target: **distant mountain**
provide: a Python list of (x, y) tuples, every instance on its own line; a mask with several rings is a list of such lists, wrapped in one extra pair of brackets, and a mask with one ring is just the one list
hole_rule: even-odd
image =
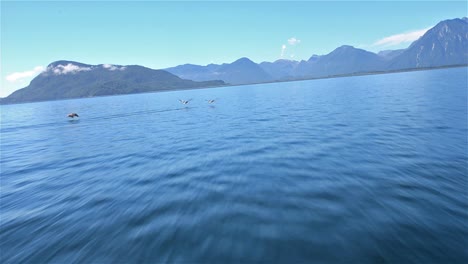
[(294, 76), (295, 74), (296, 67), (298, 66), (300, 62), (292, 60), (280, 59), (273, 62), (263, 62), (259, 64), (260, 67), (274, 79), (279, 80), (290, 78)]
[(389, 64), (387, 68), (391, 70), (411, 68), (434, 67), (452, 65), (464, 65), (468, 64), (468, 18), (459, 19), (446, 20), (439, 23), (434, 27), (427, 31), (424, 35), (414, 42), (405, 50), (399, 55), (394, 58)]
[(266, 72), (257, 64), (247, 58), (241, 58), (230, 64), (222, 64), (220, 65), (212, 64), (205, 66), (186, 64), (171, 68), (163, 69), (182, 78), (198, 81), (214, 80), (214, 79), (223, 81), (230, 84), (239, 84), (258, 83), (272, 81), (273, 77)]
[[(201, 81), (219, 79), (232, 84), (239, 84), (286, 80), (323, 77), (348, 74), (356, 74), (369, 72), (401, 70), (425, 67), (435, 67), (451, 65), (468, 65), (468, 39), (467, 18), (442, 21), (416, 41), (408, 49), (390, 50), (381, 51), (377, 54), (347, 45), (341, 46), (330, 53), (322, 56), (314, 55), (308, 60), (298, 61), (281, 59), (274, 62), (262, 62), (256, 67), (254, 63), (247, 58), (243, 58), (231, 64), (216, 65), (212, 64), (206, 66), (190, 65), (183, 65), (167, 69), (170, 72), (183, 78)], [(243, 66), (237, 65), (239, 61), (244, 61)]]
[(406, 50), (404, 49), (400, 49), (396, 50), (386, 50), (378, 52), (377, 55), (378, 55), (382, 58), (386, 60), (391, 60), (396, 57), (398, 56)]
[(384, 60), (375, 53), (370, 52), (347, 45), (345, 45), (338, 48), (326, 55), (313, 57), (306, 62), (299, 65), (295, 72), (295, 77), (317, 77), (330, 76), (344, 74), (358, 73), (383, 69), (384, 64)]
[(230, 64), (225, 64), (221, 65), (217, 71), (219, 79), (231, 84), (235, 84), (258, 83), (272, 81), (273, 78), (269, 75), (257, 64), (247, 58), (242, 58)]
[(110, 95), (151, 92), (158, 91), (178, 89), (217, 86), (225, 85), (224, 81), (215, 81), (197, 82), (182, 79), (168, 72), (161, 70), (155, 70), (135, 65), (126, 66), (102, 64), (100, 65), (90, 65), (72, 61), (58, 61), (48, 65), (47, 69), (31, 81), (30, 85), (22, 89), (18, 90), (9, 96), (2, 99), (1, 103), (14, 103), (76, 98)]
[(298, 78), (317, 77), (359, 72), (363, 72), (382, 68), (384, 64), (384, 59), (376, 54), (360, 49), (345, 45), (338, 48), (329, 54), (322, 56), (314, 55), (307, 61), (299, 61), (281, 59), (274, 62), (264, 62), (256, 64), (247, 58), (242, 58), (230, 64), (216, 65), (212, 64), (205, 66), (187, 64), (165, 69), (166, 70), (182, 78), (190, 79), (198, 81), (203, 81), (215, 79), (222, 80), (230, 84), (240, 84), (276, 81)]
[(195, 81), (204, 81), (216, 79), (216, 75), (217, 69), (221, 66), (214, 64), (210, 64), (206, 66), (203, 66), (191, 64), (180, 65), (175, 67), (164, 69), (167, 71), (184, 79), (187, 79)]

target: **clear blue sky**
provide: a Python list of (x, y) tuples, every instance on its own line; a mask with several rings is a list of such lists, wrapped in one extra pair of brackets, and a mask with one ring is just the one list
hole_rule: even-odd
[(32, 78), (51, 62), (64, 59), (91, 64), (136, 64), (158, 69), (186, 63), (202, 64), (231, 62), (241, 57), (247, 57), (256, 62), (273, 61), (280, 58), (307, 59), (313, 54), (327, 54), (339, 46), (346, 44), (372, 51), (407, 47), (411, 42), (401, 40), (415, 37), (442, 20), (467, 16), (467, 1), (416, 1), (412, 2), (400, 1), (377, 2), (363, 1), (320, 2), (316, 1), (304, 2), (248, 2), (244, 1), (228, 2), (150, 2), (111, 1), (49, 2), (38, 1), (32, 2), (1, 1), (1, 98), (17, 89), (27, 86)]

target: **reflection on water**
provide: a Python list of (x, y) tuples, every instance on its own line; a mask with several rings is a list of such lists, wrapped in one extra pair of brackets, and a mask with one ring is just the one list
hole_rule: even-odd
[[(0, 256), (3, 263), (81, 262), (88, 263), (128, 263), (133, 262), (166, 263), (251, 263), (256, 262), (315, 263), (463, 263), (467, 261), (467, 118), (466, 68), (310, 81), (108, 97), (1, 106), (1, 203)], [(80, 119), (67, 120), (62, 113), (79, 112)], [(180, 97), (193, 99), (188, 107), (180, 107)], [(206, 104), (208, 98), (221, 98), (215, 105)]]
[(68, 122), (72, 124), (78, 123), (81, 121), (78, 119), (69, 119)]

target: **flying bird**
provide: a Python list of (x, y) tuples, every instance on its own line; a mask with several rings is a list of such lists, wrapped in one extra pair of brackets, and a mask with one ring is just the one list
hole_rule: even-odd
[(76, 113), (72, 113), (68, 114), (68, 118), (69, 117), (71, 118), (78, 117), (80, 116)]
[(211, 99), (210, 100), (206, 100), (209, 104), (210, 102), (210, 104), (215, 102), (215, 99)]
[(179, 99), (180, 102), (185, 105), (186, 104), (188, 104), (192, 99), (187, 100), (183, 100)]

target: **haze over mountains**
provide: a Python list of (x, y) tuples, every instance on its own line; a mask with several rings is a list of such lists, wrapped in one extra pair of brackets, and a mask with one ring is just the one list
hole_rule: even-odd
[(15, 92), (6, 98), (2, 98), (1, 103), (14, 103), (87, 97), (148, 92), (181, 89), (219, 86), (230, 84), (234, 85), (324, 77), (339, 75), (353, 74), (449, 66), (468, 65), (468, 18), (462, 18), (442, 21), (405, 49), (381, 51), (377, 54), (350, 46), (344, 45), (325, 55), (313, 55), (307, 61), (281, 60), (270, 62), (255, 63), (247, 58), (242, 58), (230, 63), (220, 64), (210, 64), (205, 66), (186, 64), (162, 70), (155, 70), (136, 65), (127, 66), (102, 64), (98, 65), (91, 65), (70, 61), (59, 61), (49, 64), (46, 70), (31, 81), (30, 85)]
[[(262, 62), (255, 67), (255, 63), (245, 58), (241, 59), (230, 64), (200, 66), (188, 64), (166, 69), (164, 69), (180, 77), (198, 81), (219, 79), (231, 84), (241, 84), (271, 81), (277, 81), (304, 78), (314, 78), (338, 75), (382, 71), (387, 71), (431, 67), (438, 67), (452, 65), (468, 65), (468, 18), (441, 21), (406, 49), (381, 51), (377, 54), (350, 46), (346, 45), (337, 48), (329, 54), (320, 56), (314, 54), (308, 61), (280, 60), (273, 62)], [(238, 65), (240, 61), (249, 66), (242, 68), (236, 67), (236, 71), (224, 71), (231, 65)], [(248, 81), (244, 76), (249, 76)]]

